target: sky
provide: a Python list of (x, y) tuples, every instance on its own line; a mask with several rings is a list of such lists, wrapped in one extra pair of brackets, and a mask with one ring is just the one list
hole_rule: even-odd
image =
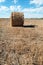
[(0, 18), (9, 18), (11, 16), (11, 12), (23, 12), (24, 13), (24, 17), (27, 18), (43, 18), (43, 0), (0, 0)]

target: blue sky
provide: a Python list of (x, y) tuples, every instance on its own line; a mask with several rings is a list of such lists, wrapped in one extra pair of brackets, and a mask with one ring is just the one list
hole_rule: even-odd
[(43, 18), (43, 0), (0, 0), (0, 18), (9, 18), (11, 16), (11, 12), (23, 12), (24, 13), (24, 17), (27, 18)]

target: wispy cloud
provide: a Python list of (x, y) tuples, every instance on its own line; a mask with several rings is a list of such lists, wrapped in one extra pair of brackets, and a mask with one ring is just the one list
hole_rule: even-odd
[(0, 6), (0, 10), (1, 12), (4, 11), (8, 11), (10, 9), (6, 6)]
[(43, 0), (31, 0), (30, 3), (30, 4), (34, 4), (39, 6), (43, 4)]
[(22, 7), (20, 5), (16, 6), (12, 5), (8, 7), (6, 6), (0, 6), (0, 9), (1, 13), (3, 11), (12, 11), (10, 12), (15, 11), (21, 11)]
[[(40, 7), (36, 8), (25, 8), (21, 11), (24, 12), (25, 18), (38, 18), (43, 17), (42, 13), (43, 15), (43, 7)], [(41, 15), (42, 15), (42, 16), (41, 17)]]
[(13, 12), (18, 11), (16, 12), (21, 11), (22, 7), (20, 5), (16, 6), (17, 5), (13, 6), (15, 5), (9, 7), (10, 11), (15, 11)]
[(14, 11), (15, 9), (15, 7), (11, 5), (10, 8), (9, 6), (10, 11)]
[(20, 12), (22, 8), (19, 4), (18, 6), (14, 5), (16, 6), (12, 5), (11, 6), (7, 7), (9, 6), (0, 6), (0, 14), (1, 16), (0, 17), (3, 17), (1, 18), (6, 17), (4, 18), (10, 17), (11, 12)]
[(22, 7), (19, 5), (18, 4), (17, 9), (19, 12), (22, 10)]
[[(43, 0), (29, 0), (29, 1), (29, 5), (28, 2), (27, 4), (28, 0), (15, 0), (11, 0), (11, 3), (10, 4), (10, 0), (6, 1), (8, 0), (0, 0), (0, 17), (9, 17), (12, 11), (13, 12), (24, 12), (24, 17), (27, 18), (38, 18), (43, 17)], [(3, 1), (4, 3), (5, 4), (2, 3)], [(25, 1), (26, 3), (24, 3)], [(13, 1), (13, 4), (12, 2)], [(22, 3), (22, 1), (23, 1), (23, 2)], [(9, 3), (9, 4), (8, 5), (8, 3)], [(26, 4), (28, 5), (25, 5)], [(35, 5), (35, 6), (34, 7), (34, 5)]]
[(18, 1), (18, 0), (13, 0), (12, 3), (13, 1), (15, 5)]
[(43, 7), (38, 7), (40, 8), (25, 8), (21, 11), (26, 12), (33, 12), (31, 13), (35, 12), (40, 13), (38, 12), (43, 12)]
[(0, 0), (0, 4), (2, 2), (5, 2), (5, 0)]
[[(23, 9), (20, 5), (16, 6), (12, 5), (8, 7), (6, 6), (0, 6), (0, 12), (3, 13), (7, 12), (5, 13), (9, 12), (9, 17), (10, 15), (10, 13), (14, 11), (15, 12), (24, 12), (24, 17), (27, 18), (38, 18), (43, 17), (43, 7), (33, 8), (25, 8)], [(7, 14), (6, 13), (6, 15), (7, 15)]]

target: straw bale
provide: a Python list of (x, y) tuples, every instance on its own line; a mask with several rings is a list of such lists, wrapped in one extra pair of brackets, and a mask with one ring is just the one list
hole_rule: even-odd
[(12, 24), (11, 22), (12, 26), (23, 26), (24, 21), (24, 17), (23, 13), (19, 12), (13, 12), (11, 16), (11, 20)]

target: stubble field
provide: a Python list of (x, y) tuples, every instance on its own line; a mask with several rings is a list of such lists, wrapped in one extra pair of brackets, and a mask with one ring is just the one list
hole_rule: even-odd
[[(25, 19), (24, 22), (24, 27), (12, 27), (11, 24), (10, 19), (0, 19), (0, 65), (43, 65), (43, 19)], [(29, 26), (31, 25), (34, 25), (34, 27)]]

